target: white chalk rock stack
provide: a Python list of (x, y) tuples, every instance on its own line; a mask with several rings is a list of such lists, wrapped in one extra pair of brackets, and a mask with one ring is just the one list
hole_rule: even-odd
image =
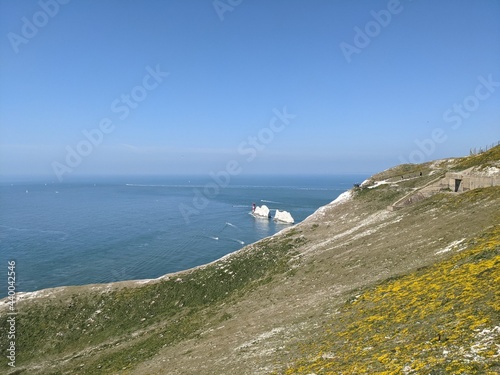
[(263, 206), (258, 206), (255, 208), (254, 215), (261, 217), (269, 218), (270, 216), (270, 212), (269, 208), (265, 205), (261, 205)]
[(279, 211), (277, 208), (275, 215), (274, 220), (277, 221), (289, 224), (293, 224), (294, 222), (294, 220), (290, 213), (286, 211)]

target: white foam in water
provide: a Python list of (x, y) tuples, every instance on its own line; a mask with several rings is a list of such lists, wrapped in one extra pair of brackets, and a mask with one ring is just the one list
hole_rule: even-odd
[(226, 222), (222, 229), (221, 228), (220, 232), (224, 231), (225, 228), (229, 226), (230, 227), (232, 227), (236, 229), (240, 229), (237, 226), (229, 222)]

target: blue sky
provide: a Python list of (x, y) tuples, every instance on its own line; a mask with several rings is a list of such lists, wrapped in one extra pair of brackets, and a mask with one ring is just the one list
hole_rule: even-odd
[[(52, 175), (63, 178), (81, 174), (206, 174), (223, 170), (234, 160), (242, 173), (371, 173), (405, 162), (415, 162), (468, 154), (470, 147), (479, 147), (500, 141), (500, 1), (496, 0), (468, 1), (392, 0), (388, 1), (264, 0), (118, 0), (90, 1), (64, 0), (16, 1), (0, 0), (0, 174)], [(93, 144), (85, 134), (94, 134)]]

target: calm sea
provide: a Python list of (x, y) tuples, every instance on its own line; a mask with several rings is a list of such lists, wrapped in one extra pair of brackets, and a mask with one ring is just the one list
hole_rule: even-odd
[[(17, 291), (32, 291), (55, 286), (101, 283), (131, 279), (155, 278), (168, 273), (189, 268), (215, 260), (248, 244), (273, 234), (286, 227), (271, 220), (257, 220), (249, 214), (253, 201), (258, 205), (266, 204), (270, 209), (288, 210), (298, 223), (322, 206), (334, 200), (339, 194), (365, 179), (366, 175), (343, 175), (339, 176), (291, 177), (234, 177), (226, 188), (206, 190), (212, 197), (205, 200), (204, 190), (210, 181), (209, 177), (145, 177), (87, 178), (61, 184), (44, 181), (1, 181), (0, 186), (0, 267), (4, 267), (6, 275), (8, 260), (16, 260)], [(7, 282), (0, 289), (0, 298), (7, 295)]]

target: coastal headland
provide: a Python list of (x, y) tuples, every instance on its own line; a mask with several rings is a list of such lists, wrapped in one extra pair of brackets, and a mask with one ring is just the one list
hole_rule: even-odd
[[(15, 295), (15, 315), (11, 314), (12, 301), (7, 298), (0, 301), (0, 372), (10, 374), (303, 374), (441, 373), (495, 374), (500, 372), (500, 295), (498, 291), (500, 280), (500, 187), (496, 185), (451, 189), (450, 181), (466, 174), (484, 182), (500, 177), (500, 145), (479, 154), (418, 164), (404, 164), (376, 174), (318, 210), (304, 221), (209, 264), (155, 279), (73, 287), (62, 287)], [(10, 340), (12, 316), (15, 316), (15, 339)], [(9, 358), (12, 340), (14, 345), (15, 368)]]

